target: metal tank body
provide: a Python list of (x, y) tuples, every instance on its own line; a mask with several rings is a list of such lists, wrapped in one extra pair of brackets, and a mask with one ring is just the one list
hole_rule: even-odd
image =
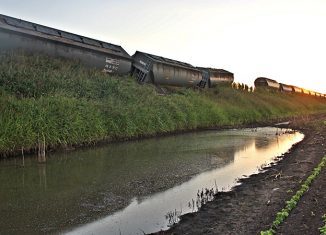
[(293, 88), (294, 90), (293, 86), (281, 83), (280, 84), (280, 91), (285, 92), (294, 92), (294, 91)]
[(322, 97), (322, 94), (320, 93), (316, 92), (316, 96), (320, 98)]
[(254, 82), (256, 88), (266, 88), (272, 90), (279, 90), (280, 88), (280, 84), (276, 81), (268, 78), (262, 77), (258, 77)]
[(189, 64), (182, 62), (158, 56), (142, 52), (137, 51), (133, 56), (133, 60), (134, 59), (132, 72), (133, 74), (139, 82), (151, 82), (158, 85), (190, 87), (198, 85), (202, 79), (201, 71), (197, 69), (193, 66)]
[(310, 91), (306, 89), (302, 88), (302, 92), (303, 94), (310, 95)]
[(196, 67), (205, 73), (208, 73), (209, 78), (208, 81), (208, 86), (209, 88), (218, 86), (220, 84), (231, 83), (229, 84), (233, 83), (234, 79), (234, 74), (230, 72), (223, 69), (208, 68), (198, 67)]
[(302, 88), (295, 86), (293, 86), (293, 89), (295, 93), (302, 93), (302, 91), (303, 93)]
[(74, 34), (22, 20), (2, 15), (0, 15), (0, 53), (7, 53), (16, 52), (30, 54), (43, 54), (55, 57), (61, 57), (80, 61), (83, 64), (87, 66), (100, 69), (108, 73), (122, 75), (130, 73), (132, 61), (131, 56), (120, 46), (100, 41)]

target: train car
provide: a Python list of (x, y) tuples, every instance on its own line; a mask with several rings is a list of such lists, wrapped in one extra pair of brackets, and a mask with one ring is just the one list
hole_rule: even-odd
[(306, 89), (302, 88), (302, 94), (309, 95), (310, 95), (310, 91)]
[(258, 89), (264, 88), (265, 89), (273, 90), (278, 91), (280, 89), (280, 85), (277, 81), (264, 77), (258, 77), (254, 82), (255, 87)]
[(284, 84), (283, 83), (279, 83), (280, 85), (280, 91), (283, 92), (294, 92), (294, 90), (293, 86)]
[(90, 67), (98, 68), (108, 73), (121, 75), (130, 73), (131, 70), (132, 60), (131, 56), (120, 46), (63, 31), (11, 17), (0, 15), (0, 53), (8, 53), (15, 52), (31, 54), (44, 54), (55, 57), (61, 57), (80, 61), (83, 64)]
[(293, 91), (296, 93), (303, 93), (302, 88), (295, 86), (293, 86)]
[(230, 72), (223, 69), (208, 68), (202, 67), (197, 67), (198, 69), (202, 71), (202, 76), (203, 78), (199, 85), (199, 86), (203, 88), (207, 85), (208, 88), (210, 88), (218, 86), (220, 84), (232, 84), (234, 80), (234, 74)]
[(191, 87), (197, 86), (201, 82), (202, 78), (202, 72), (198, 69), (190, 64), (158, 56), (138, 51), (137, 50), (133, 57), (134, 61), (133, 63), (132, 74), (140, 83), (147, 82), (153, 83), (157, 85), (174, 86)]

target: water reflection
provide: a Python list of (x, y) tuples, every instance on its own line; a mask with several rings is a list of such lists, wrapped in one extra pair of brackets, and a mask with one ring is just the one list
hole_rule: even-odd
[(46, 165), (44, 164), (38, 164), (39, 180), (39, 181), (40, 190), (46, 191), (47, 189), (46, 171)]
[[(87, 224), (71, 232), (77, 234), (141, 234), (167, 228), (169, 224), (177, 222), (180, 214), (196, 210), (205, 202), (212, 199), (210, 190), (228, 190), (239, 176), (255, 173), (261, 165), (270, 162), (272, 158), (287, 151), (292, 144), (300, 140), (303, 136), (299, 133), (276, 136), (276, 128), (261, 128), (256, 132), (249, 129), (217, 132), (213, 131), (197, 133), (132, 142), (113, 144), (104, 147), (68, 153), (61, 153), (50, 155), (46, 164), (37, 164), (36, 160), (31, 158), (25, 159), (25, 168), (17, 167), (14, 160), (0, 162), (0, 217), (0, 231), (7, 233), (27, 233), (54, 232), (65, 231), (80, 224)], [(102, 219), (97, 220), (105, 215), (110, 215)]]

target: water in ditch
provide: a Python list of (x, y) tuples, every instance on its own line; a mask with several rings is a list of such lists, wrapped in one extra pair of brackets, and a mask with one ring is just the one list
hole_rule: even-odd
[(292, 145), (302, 140), (304, 135), (287, 129), (265, 128), (199, 132), (127, 142), (109, 144), (105, 146), (68, 152), (59, 152), (48, 155), (47, 164), (38, 164), (34, 157), (25, 158), (25, 167), (21, 167), (21, 158), (0, 161), (0, 232), (6, 234), (67, 233), (72, 234), (143, 234), (167, 229), (170, 225), (178, 221), (178, 215), (196, 211), (205, 202), (212, 199), (216, 190), (229, 190), (237, 183), (237, 179), (256, 173), (264, 166), (274, 161), (276, 156), (280, 156), (289, 150)]

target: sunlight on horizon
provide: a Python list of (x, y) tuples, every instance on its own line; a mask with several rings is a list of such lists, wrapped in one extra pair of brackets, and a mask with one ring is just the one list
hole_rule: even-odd
[(143, 51), (190, 63), (195, 66), (203, 66), (221, 68), (231, 71), (235, 74), (235, 81), (252, 85), (256, 77), (263, 76), (285, 83), (298, 86), (319, 92), (326, 93), (324, 61), (326, 33), (323, 29), (326, 22), (326, 1), (319, 0), (313, 1), (301, 0), (295, 1), (265, 0), (219, 1), (205, 0), (199, 3), (195, 1), (154, 1), (142, 0), (135, 2), (128, 0), (118, 2), (112, 1), (96, 0), (91, 3), (83, 0), (77, 4), (60, 0), (55, 2), (33, 0), (26, 2), (20, 2), (16, 0), (0, 0), (0, 13), (80, 34), (120, 45), (131, 55), (137, 50)]

